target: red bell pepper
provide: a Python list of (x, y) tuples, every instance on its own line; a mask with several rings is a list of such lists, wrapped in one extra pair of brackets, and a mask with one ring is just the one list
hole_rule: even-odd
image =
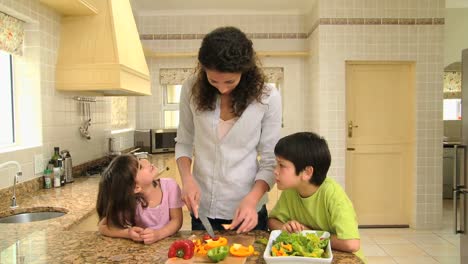
[(193, 257), (194, 253), (194, 247), (195, 249), (194, 243), (190, 240), (179, 240), (174, 242), (173, 242), (170, 247), (168, 253), (168, 257), (171, 258), (176, 257), (186, 259), (190, 259)]

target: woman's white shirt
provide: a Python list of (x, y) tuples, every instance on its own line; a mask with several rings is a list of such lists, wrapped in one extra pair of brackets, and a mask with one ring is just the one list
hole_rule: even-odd
[[(201, 189), (201, 195), (200, 208), (207, 211), (210, 218), (231, 219), (240, 202), (251, 190), (256, 180), (264, 180), (272, 188), (274, 184), (274, 176), (273, 171), (276, 163), (274, 153), (274, 148), (280, 136), (282, 106), (279, 91), (275, 88), (267, 85), (267, 94), (263, 95), (261, 103), (255, 101), (250, 104), (223, 137), (219, 138), (220, 106), (220, 97), (217, 98), (215, 111), (196, 111), (196, 106), (191, 98), (191, 91), (196, 77), (192, 77), (185, 82), (182, 88), (179, 107), (180, 111), (180, 121), (177, 133), (175, 155), (177, 159), (181, 157), (190, 157), (193, 161), (193, 175)], [(267, 194), (265, 194), (257, 205), (257, 212), (267, 201)]]

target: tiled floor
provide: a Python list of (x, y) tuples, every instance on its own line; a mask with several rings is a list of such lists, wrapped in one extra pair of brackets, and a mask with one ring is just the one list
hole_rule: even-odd
[(408, 228), (376, 229), (360, 229), (361, 239), (361, 244), (363, 251), (367, 258), (369, 263), (382, 264), (435, 264), (439, 263), (448, 264), (456, 264), (460, 263), (459, 256), (459, 236), (454, 234), (452, 228), (452, 200), (444, 200), (444, 228), (436, 231), (416, 230)]

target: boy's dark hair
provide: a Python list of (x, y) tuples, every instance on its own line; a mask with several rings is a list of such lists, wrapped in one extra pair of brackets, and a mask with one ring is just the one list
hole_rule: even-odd
[(310, 180), (310, 183), (318, 186), (322, 184), (325, 179), (331, 163), (331, 155), (326, 140), (315, 133), (309, 132), (300, 132), (286, 136), (279, 140), (274, 149), (275, 155), (285, 159), (293, 163), (295, 167), (295, 172), (297, 176), (308, 166), (313, 166), (313, 174)]

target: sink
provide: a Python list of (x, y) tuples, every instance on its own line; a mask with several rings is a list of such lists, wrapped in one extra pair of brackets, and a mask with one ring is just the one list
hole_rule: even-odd
[(37, 208), (31, 208), (23, 210), (11, 211), (14, 213), (6, 216), (0, 217), (0, 223), (26, 223), (51, 219), (63, 216), (67, 213), (67, 209), (58, 208), (41, 207)]

